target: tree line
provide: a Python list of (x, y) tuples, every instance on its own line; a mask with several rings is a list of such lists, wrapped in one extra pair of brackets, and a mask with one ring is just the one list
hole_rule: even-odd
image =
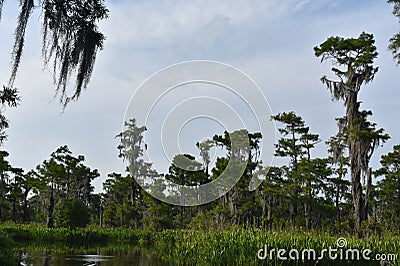
[[(155, 174), (150, 165), (137, 157), (140, 170), (135, 173), (127, 169), (126, 173), (110, 173), (103, 183), (103, 193), (94, 193), (92, 181), (100, 176), (97, 170), (84, 165), (85, 157), (81, 155), (74, 156), (67, 146), (61, 146), (39, 165), (35, 169), (25, 172), (21, 169), (12, 167), (7, 160), (8, 152), (2, 151), (0, 155), (0, 221), (10, 221), (18, 223), (40, 223), (52, 227), (81, 227), (89, 224), (106, 227), (122, 227), (160, 230), (171, 228), (220, 229), (234, 225), (255, 226), (271, 230), (292, 228), (317, 229), (327, 229), (339, 232), (352, 232), (357, 228), (353, 198), (351, 191), (349, 148), (340, 132), (325, 142), (330, 155), (325, 158), (312, 157), (312, 152), (316, 145), (323, 145), (318, 134), (309, 132), (309, 128), (301, 117), (292, 111), (278, 114), (272, 117), (279, 125), (280, 138), (276, 146), (275, 155), (287, 159), (288, 163), (280, 166), (263, 166), (256, 155), (262, 136), (258, 133), (249, 133), (251, 150), (246, 170), (234, 188), (214, 202), (194, 207), (185, 207), (167, 204), (153, 197), (140, 187), (132, 174), (148, 175)], [(368, 202), (361, 228), (365, 232), (388, 230), (399, 230), (400, 214), (400, 145), (396, 145), (390, 153), (381, 156), (381, 167), (371, 172), (371, 176), (382, 177), (380, 181), (363, 184), (363, 196)], [(180, 154), (175, 156), (174, 161), (186, 157), (193, 167), (187, 170), (171, 165), (168, 172), (164, 174), (165, 179), (182, 185), (198, 186), (214, 179), (224, 170), (229, 160), (230, 152), (229, 134), (225, 131), (224, 135), (216, 135), (206, 143), (198, 143), (198, 147), (220, 146), (228, 151), (226, 156), (218, 157), (213, 168), (203, 167), (210, 161), (197, 162), (192, 154)], [(264, 180), (255, 191), (249, 191), (249, 182), (253, 175)], [(167, 186), (160, 178), (151, 189), (159, 193), (165, 193)], [(131, 119), (127, 131), (144, 133)], [(205, 158), (209, 158), (208, 149), (198, 149)], [(133, 147), (141, 153), (143, 148), (137, 142)], [(174, 197), (173, 190), (170, 190), (168, 197)], [(344, 119), (338, 119), (339, 125)]]
[[(344, 102), (345, 116), (336, 118), (338, 132), (325, 142), (329, 156), (321, 158), (311, 156), (313, 149), (322, 142), (318, 134), (311, 132), (304, 119), (293, 111), (280, 113), (268, 118), (277, 122), (280, 137), (275, 147), (275, 155), (288, 161), (283, 165), (263, 165), (259, 158), (259, 149), (263, 136), (258, 132), (248, 132), (249, 148), (242, 155), (247, 156), (246, 169), (234, 188), (214, 202), (194, 207), (169, 205), (149, 195), (136, 181), (138, 177), (158, 179), (150, 188), (153, 193), (169, 197), (177, 197), (176, 192), (167, 181), (186, 186), (199, 186), (216, 179), (226, 168), (230, 159), (238, 152), (232, 149), (230, 136), (235, 132), (224, 132), (205, 142), (196, 143), (202, 161), (198, 162), (192, 154), (177, 154), (167, 173), (158, 173), (141, 157), (146, 144), (142, 142), (145, 126), (136, 125), (134, 118), (126, 122), (126, 130), (117, 135), (120, 140), (120, 157), (130, 163), (126, 173), (110, 173), (104, 182), (102, 193), (95, 193), (91, 182), (100, 176), (97, 170), (85, 165), (85, 156), (73, 154), (66, 145), (60, 147), (34, 169), (27, 171), (10, 165), (7, 160), (8, 152), (4, 150), (0, 151), (0, 220), (27, 223), (43, 223), (50, 227), (56, 226), (77, 227), (92, 224), (107, 227), (120, 227), (149, 228), (157, 230), (168, 228), (222, 228), (234, 225), (255, 226), (270, 229), (301, 228), (311, 229), (326, 228), (336, 231), (356, 232), (361, 236), (368, 231), (399, 230), (400, 210), (400, 145), (395, 145), (392, 151), (381, 157), (381, 166), (377, 169), (371, 169), (370, 162), (375, 150), (389, 139), (389, 135), (370, 120), (373, 111), (362, 109), (358, 96), (362, 86), (373, 81), (378, 69), (374, 64), (374, 59), (378, 56), (373, 35), (364, 32), (357, 38), (345, 38), (333, 36), (314, 48), (315, 56), (331, 63), (334, 79), (324, 76), (320, 79), (330, 92), (333, 100)], [(56, 90), (60, 92), (60, 100), (64, 106), (71, 100), (78, 98), (82, 89), (88, 84), (98, 50), (102, 48), (105, 37), (98, 31), (97, 22), (107, 17), (108, 11), (102, 1), (41, 1), (39, 6), (43, 8), (43, 50), (44, 64), (53, 61)], [(18, 91), (13, 86), (23, 49), (26, 24), (35, 6), (32, 0), (20, 1), (21, 10), (15, 34), (15, 42), (12, 54), (12, 70), (9, 82), (0, 92), (0, 104), (15, 107), (19, 104)], [(66, 84), (72, 72), (77, 72), (75, 91), (71, 97), (66, 97)], [(399, 59), (399, 34), (395, 34), (388, 43), (395, 60)], [(211, 166), (209, 151), (213, 146), (225, 150), (227, 154), (216, 159), (215, 165)], [(0, 117), (0, 143), (5, 142), (8, 120), (1, 112)], [(264, 181), (255, 191), (249, 191), (248, 187), (253, 175)], [(399, 0), (389, 0), (394, 6), (393, 14), (399, 18)], [(177, 167), (179, 161), (186, 163), (185, 169)], [(380, 181), (373, 183), (373, 177), (379, 177)]]

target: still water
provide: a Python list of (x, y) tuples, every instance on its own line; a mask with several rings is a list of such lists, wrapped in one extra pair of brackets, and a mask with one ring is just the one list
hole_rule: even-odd
[(103, 249), (103, 248), (95, 250), (44, 250), (28, 248), (29, 249), (22, 249), (18, 251), (20, 264), (24, 266), (36, 265), (51, 266), (49, 265), (72, 266), (83, 266), (81, 265), (90, 266), (105, 266), (140, 265), (153, 265), (157, 266), (174, 265), (161, 259), (156, 252), (152, 251), (136, 249)]

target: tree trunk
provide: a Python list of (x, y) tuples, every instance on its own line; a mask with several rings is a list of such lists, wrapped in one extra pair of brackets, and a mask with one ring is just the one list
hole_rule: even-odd
[[(350, 161), (351, 177), (352, 191), (354, 210), (354, 214), (356, 230), (359, 231), (359, 229), (365, 216), (362, 187), (361, 182), (361, 164), (360, 155), (361, 151), (359, 150), (360, 144), (359, 145), (360, 140), (351, 137), (350, 135), (349, 139), (349, 151)], [(354, 125), (353, 121), (360, 116), (359, 108), (359, 104), (357, 101), (357, 96), (358, 92), (354, 91), (349, 93), (346, 100), (346, 113), (349, 135), (360, 130), (359, 125)]]
[(271, 198), (269, 198), (267, 208), (267, 226), (269, 230), (272, 230), (272, 202)]
[(292, 200), (294, 199), (290, 200), (290, 208), (289, 206), (290, 215), (292, 226), (294, 229), (296, 226), (297, 208), (297, 204), (296, 200)]
[[(265, 229), (266, 209), (266, 200), (264, 195), (260, 197), (261, 213), (262, 223), (261, 227), (264, 229)], [(257, 189), (258, 191), (258, 188)]]
[(341, 217), (339, 205), (340, 191), (339, 192), (340, 188), (340, 182), (337, 182), (336, 186), (335, 199), (335, 205), (337, 220), (340, 228), (341, 224)]
[(310, 230), (311, 228), (311, 201), (310, 199), (306, 199), (304, 206), (305, 216), (305, 225), (307, 230)]
[(372, 184), (372, 170), (373, 169), (369, 168), (367, 173), (366, 190), (365, 194), (364, 209), (364, 220), (369, 220), (369, 200), (370, 188)]
[(52, 184), (50, 195), (48, 210), (46, 226), (49, 228), (53, 227), (53, 220), (54, 202), (54, 191), (53, 186)]
[(16, 198), (14, 195), (12, 202), (12, 219), (15, 224), (17, 221), (17, 215), (16, 211), (17, 213), (16, 206)]
[(103, 227), (103, 209), (104, 208), (100, 207), (99, 218), (99, 224), (100, 228)]

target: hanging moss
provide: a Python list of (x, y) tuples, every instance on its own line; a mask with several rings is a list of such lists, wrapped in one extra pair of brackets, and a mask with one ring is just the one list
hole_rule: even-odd
[[(34, 0), (19, 0), (20, 11), (15, 32), (15, 38), (12, 53), (12, 64), (11, 75), (8, 83), (8, 87), (13, 87), (21, 60), (22, 55), (25, 42), (25, 34), (29, 19), (35, 7), (41, 7), (43, 11), (42, 34), (42, 54), (45, 66), (52, 64), (54, 81), (56, 88), (56, 93), (60, 96), (60, 101), (64, 107), (72, 100), (78, 99), (83, 89), (85, 89), (90, 80), (98, 51), (102, 49), (105, 37), (98, 29), (97, 22), (108, 17), (108, 11), (102, 0), (50, 0), (38, 1), (36, 6)], [(75, 83), (72, 94), (68, 96), (67, 91), (68, 84), (71, 76), (75, 76)], [(0, 19), (1, 17), (1, 10), (4, 0), (0, 0)]]

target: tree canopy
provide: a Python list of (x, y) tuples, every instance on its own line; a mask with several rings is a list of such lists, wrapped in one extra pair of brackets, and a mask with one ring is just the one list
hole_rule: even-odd
[[(388, 47), (392, 52), (394, 60), (396, 60), (398, 66), (400, 63), (400, 32), (398, 33), (396, 33), (389, 41), (389, 45)], [(399, 19), (399, 23), (400, 21), (400, 0), (389, 0), (386, 2), (393, 4), (394, 4), (393, 11), (393, 15)]]

